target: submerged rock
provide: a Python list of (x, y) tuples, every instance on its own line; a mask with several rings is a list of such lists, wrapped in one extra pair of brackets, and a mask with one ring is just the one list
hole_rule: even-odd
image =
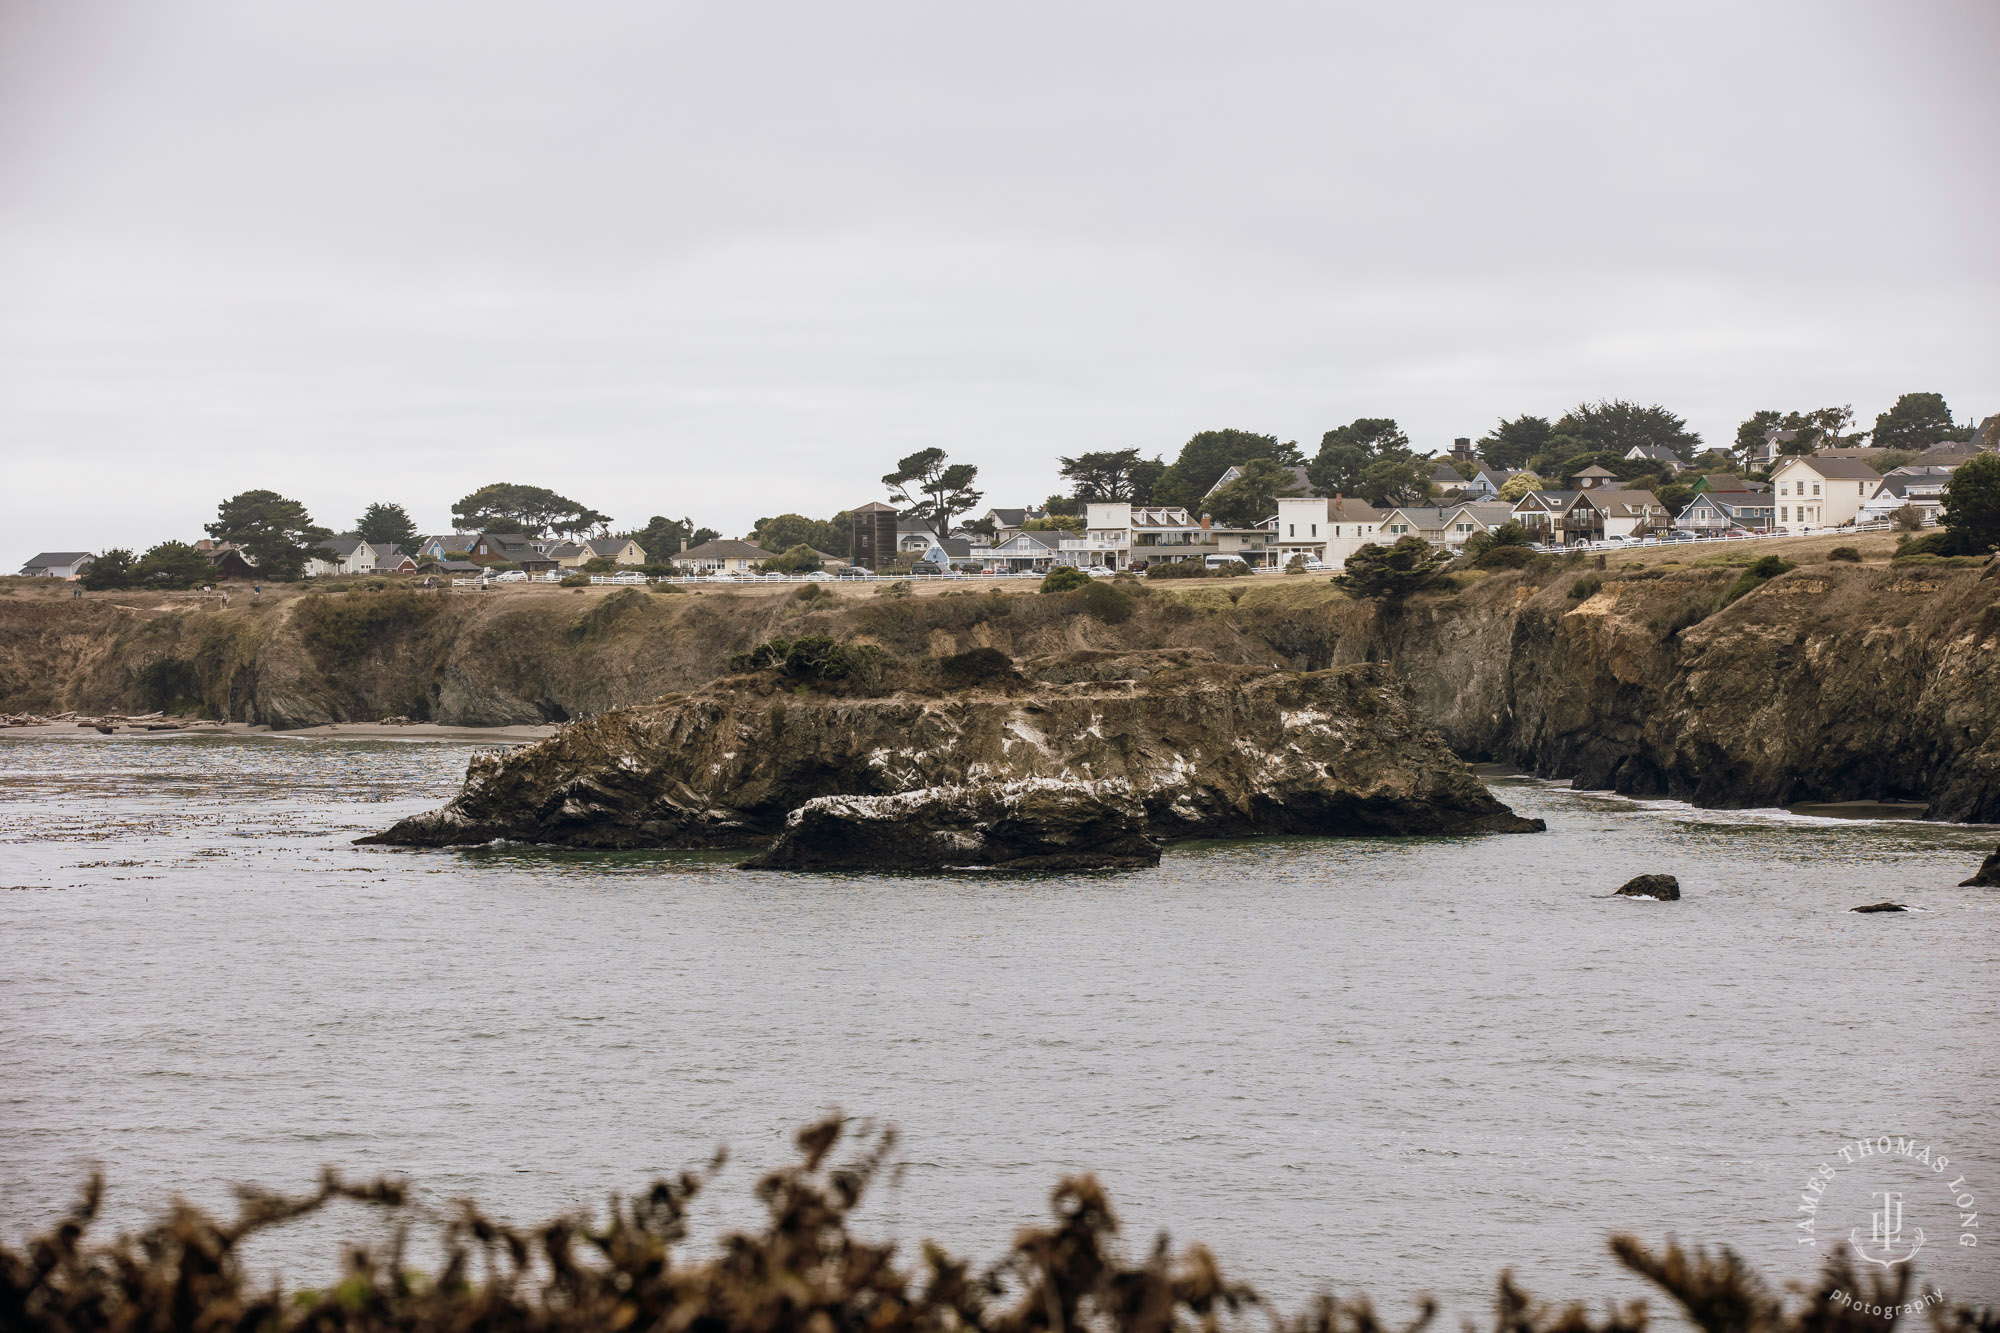
[(1848, 910), (1855, 913), (1863, 913), (1904, 912), (1910, 910), (1908, 905), (1886, 901), (1878, 903), (1854, 907)]
[(1645, 874), (1634, 878), (1618, 889), (1614, 896), (1644, 897), (1664, 901), (1678, 901), (1682, 897), (1676, 876), (1660, 874)]
[(1960, 883), (1960, 887), (2000, 887), (2000, 848), (1987, 857), (1976, 874), (1967, 880)]
[(1144, 832), (1158, 840), (1274, 834), (1395, 835), (1537, 831), (1543, 821), (1518, 817), (1492, 795), (1413, 710), (1389, 669), (1368, 664), (1305, 674), (1207, 663), (1133, 680), (1108, 680), (969, 691), (945, 697), (905, 694), (866, 698), (802, 694), (768, 674), (725, 679), (698, 691), (592, 717), (528, 747), (474, 758), (459, 796), (442, 809), (405, 820), (364, 842), (424, 846), (477, 844), (500, 839), (586, 847), (748, 847), (776, 838), (791, 812), (822, 796), (885, 797), (924, 789), (1047, 778), (1069, 783), (1122, 782), (1144, 815)]
[(844, 869), (931, 870), (965, 866), (1001, 867), (1022, 870), (1072, 870), (1147, 867), (1158, 863), (1162, 844), (1146, 835), (1144, 812), (1124, 783), (1070, 783), (1046, 778), (1021, 781), (927, 788), (888, 796), (830, 796), (814, 798), (790, 813), (775, 844), (741, 866), (750, 869), (815, 870)]

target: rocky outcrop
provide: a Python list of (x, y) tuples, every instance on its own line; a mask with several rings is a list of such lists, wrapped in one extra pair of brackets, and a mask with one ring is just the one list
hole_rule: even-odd
[(1907, 905), (1889, 901), (1853, 907), (1850, 912), (1862, 914), (1891, 913), (1898, 913), (1910, 911)]
[(118, 594), (115, 600), (0, 597), (0, 710), (197, 714), (286, 728), (397, 715), (456, 726), (562, 722), (705, 686), (736, 653), (776, 636), (823, 635), (885, 648), (909, 689), (953, 692), (938, 663), (984, 648), (1012, 657), (1027, 688), (1165, 679), (1204, 660), (1308, 671), (1364, 662), (1386, 665), (1456, 754), (1638, 796), (1670, 796), (1706, 807), (1861, 801), (1923, 802), (1930, 818), (2000, 823), (2000, 575), (1939, 564), (1813, 563), (1810, 544), (1784, 545), (1801, 566), (1724, 605), (1739, 570), (1700, 563), (1746, 552), (1703, 546), (1672, 554), (1686, 563), (1603, 573), (1597, 590), (1572, 598), (1581, 568), (1551, 557), (1520, 571), (1455, 575), (1464, 585), (1390, 606), (1347, 600), (1316, 575), (1170, 587), (1118, 584), (1124, 604), (1094, 615), (1079, 597), (987, 590), (902, 598), (844, 595), (804, 604), (780, 589), (660, 594), (520, 587), (503, 594), (448, 593), (422, 602), (396, 593), (274, 594), (221, 611), (193, 594)]
[(1124, 783), (1082, 783), (1042, 778), (1014, 782), (926, 788), (889, 796), (831, 796), (814, 798), (789, 814), (774, 845), (742, 864), (742, 869), (813, 870), (852, 869), (921, 871), (974, 866), (1016, 870), (1057, 871), (1138, 868), (1158, 864), (1162, 844), (1146, 834), (1146, 814)]
[(2000, 849), (1996, 849), (1982, 864), (1979, 870), (1973, 877), (1961, 882), (1960, 887), (2000, 887)]
[(463, 845), (502, 839), (591, 847), (750, 847), (778, 836), (789, 814), (821, 796), (869, 797), (1036, 778), (1123, 785), (1143, 812), (1145, 832), (1160, 840), (1281, 834), (1388, 835), (1531, 831), (1543, 824), (1514, 815), (1490, 793), (1412, 709), (1391, 672), (1369, 665), (1303, 674), (1210, 664), (1156, 673), (1144, 681), (1107, 680), (945, 696), (832, 697), (796, 691), (774, 673), (728, 679), (700, 691), (599, 715), (522, 749), (475, 759), (459, 797), (439, 811), (408, 819), (366, 841), (403, 845)]
[(1639, 897), (1663, 901), (1678, 901), (1682, 897), (1677, 878), (1670, 875), (1646, 874), (1635, 877), (1616, 890), (1614, 896)]

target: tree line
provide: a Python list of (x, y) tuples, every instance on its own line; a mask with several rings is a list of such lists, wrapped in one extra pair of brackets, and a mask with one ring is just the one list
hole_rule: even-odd
[[(652, 563), (667, 564), (685, 545), (698, 545), (719, 535), (715, 528), (697, 527), (691, 518), (672, 519), (655, 514), (644, 527), (612, 533), (610, 516), (546, 488), (498, 482), (475, 491), (451, 506), (455, 532), (516, 533), (530, 538), (606, 536), (637, 541)], [(212, 542), (236, 546), (252, 560), (259, 577), (272, 581), (298, 580), (319, 545), (337, 534), (315, 522), (304, 504), (265, 488), (243, 492), (219, 503), (217, 519), (203, 527)], [(217, 572), (208, 554), (189, 543), (175, 540), (160, 543), (141, 554), (120, 547), (105, 551), (85, 570), (81, 582), (90, 589), (140, 588), (181, 589), (212, 584)], [(370, 503), (349, 530), (356, 538), (376, 545), (395, 545), (410, 553), (421, 535), (405, 507), (393, 502)], [(445, 556), (463, 558), (467, 552), (446, 551)]]

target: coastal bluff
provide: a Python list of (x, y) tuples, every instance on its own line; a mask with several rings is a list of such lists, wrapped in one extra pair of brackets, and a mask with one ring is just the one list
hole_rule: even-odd
[(820, 797), (869, 797), (1038, 779), (1115, 785), (1137, 803), (1148, 835), (1162, 841), (1275, 834), (1406, 835), (1536, 831), (1542, 821), (1520, 818), (1499, 802), (1410, 705), (1393, 672), (1369, 664), (1305, 673), (1213, 663), (1166, 669), (1140, 655), (1143, 677), (1061, 684), (1017, 680), (936, 696), (898, 690), (877, 698), (797, 692), (774, 670), (727, 678), (702, 689), (596, 715), (530, 746), (474, 758), (459, 796), (440, 810), (410, 818), (363, 842), (409, 846), (468, 845), (500, 840), (594, 848), (730, 848), (760, 846), (778, 837), (789, 814)]
[[(1310, 672), (1351, 664), (1381, 664), (1403, 682), (1419, 714), (1463, 760), (1501, 762), (1579, 786), (1726, 807), (1877, 801), (1921, 803), (1930, 819), (2000, 823), (2000, 559), (1983, 567), (1891, 560), (1893, 535), (1834, 536), (1649, 549), (1599, 572), (1586, 556), (1543, 556), (1521, 570), (1452, 572), (1444, 585), (1393, 604), (1350, 599), (1319, 575), (1106, 585), (1093, 606), (1078, 594), (1040, 595), (1027, 585), (920, 588), (903, 598), (866, 584), (807, 601), (794, 586), (723, 588), (677, 595), (539, 586), (423, 595), (390, 587), (266, 588), (262, 601), (219, 606), (194, 594), (105, 593), (73, 601), (29, 580), (1, 581), (0, 714), (166, 714), (295, 729), (396, 718), (462, 729), (561, 724), (707, 687), (737, 655), (771, 639), (810, 635), (880, 648), (914, 679), (954, 656), (987, 649), (1006, 655), (1028, 680), (1085, 684), (1107, 659), (1122, 673), (1133, 654)], [(1739, 563), (1769, 551), (1798, 566), (1735, 597)], [(1827, 552), (1853, 543), (1863, 562), (1829, 561)]]

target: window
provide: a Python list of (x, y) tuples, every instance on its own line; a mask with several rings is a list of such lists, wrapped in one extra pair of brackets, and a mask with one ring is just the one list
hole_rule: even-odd
[(1780, 507), (1780, 520), (1789, 522), (1789, 507)]
[(1296, 536), (1296, 524), (1288, 524), (1288, 536)]
[(1815, 497), (1821, 494), (1821, 488), (1819, 483), (1814, 483), (1812, 489), (1812, 493)]
[(1315, 536), (1317, 535), (1317, 525), (1315, 523), (1310, 525), (1310, 535)]

